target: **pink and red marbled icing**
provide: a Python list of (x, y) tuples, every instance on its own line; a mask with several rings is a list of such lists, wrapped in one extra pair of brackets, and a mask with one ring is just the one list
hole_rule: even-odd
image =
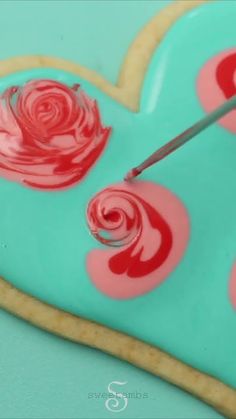
[(0, 175), (10, 180), (22, 183), (33, 188), (53, 190), (70, 186), (80, 181), (100, 156), (107, 142), (111, 130), (102, 126), (99, 110), (95, 101), (90, 98), (76, 85), (69, 87), (57, 81), (49, 80), (33, 80), (20, 87), (12, 87), (6, 90), (0, 97)]
[[(236, 94), (236, 48), (235, 48), (222, 52), (210, 59), (202, 68), (198, 76), (197, 87), (198, 95), (203, 106), (206, 112), (210, 112), (225, 102), (225, 100)], [(233, 110), (219, 121), (222, 126), (236, 135), (236, 110)]]
[(89, 204), (87, 211), (88, 224), (93, 235), (104, 244), (120, 247), (113, 249), (96, 249), (89, 253), (87, 259), (87, 269), (90, 277), (97, 288), (107, 295), (114, 298), (130, 298), (146, 293), (166, 279), (182, 258), (188, 242), (189, 234), (189, 221), (187, 213), (183, 205), (177, 197), (162, 186), (149, 182), (138, 182), (132, 183), (122, 183), (110, 186), (93, 197)]

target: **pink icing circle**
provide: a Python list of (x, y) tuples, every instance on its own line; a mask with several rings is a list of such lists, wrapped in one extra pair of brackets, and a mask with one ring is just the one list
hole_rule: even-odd
[[(129, 183), (127, 182), (113, 185), (117, 191), (120, 189), (135, 194), (140, 197), (152, 206), (163, 218), (168, 224), (171, 230), (173, 240), (171, 249), (167, 258), (160, 267), (147, 275), (137, 278), (131, 278), (125, 273), (117, 275), (112, 272), (109, 268), (109, 261), (113, 255), (117, 255), (118, 249), (110, 248), (92, 250), (87, 256), (87, 270), (90, 277), (95, 286), (103, 293), (110, 297), (118, 299), (126, 299), (138, 296), (147, 293), (157, 286), (166, 279), (175, 268), (182, 258), (184, 254), (188, 241), (190, 228), (188, 215), (184, 206), (178, 198), (171, 192), (162, 186), (149, 182), (138, 182)], [(144, 255), (153, 253), (153, 232), (151, 227), (147, 223), (144, 227), (146, 230), (144, 246)], [(160, 245), (157, 236), (155, 246)]]
[[(220, 53), (212, 58), (204, 65), (200, 71), (197, 81), (197, 92), (200, 100), (205, 111), (209, 113), (215, 109), (226, 101), (226, 97), (222, 89), (217, 82), (216, 76), (216, 72), (217, 68), (221, 61), (232, 54), (236, 54), (236, 48), (232, 48)], [(236, 134), (236, 110), (234, 110), (219, 120), (219, 124), (231, 132)], [(235, 95), (236, 93), (236, 67), (232, 80), (235, 86)]]

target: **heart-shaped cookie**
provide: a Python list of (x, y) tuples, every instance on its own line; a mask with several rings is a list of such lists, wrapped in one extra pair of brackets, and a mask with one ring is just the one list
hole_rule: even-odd
[[(234, 4), (212, 3), (195, 10), (198, 1), (175, 3), (155, 17), (137, 38), (126, 58), (117, 87), (112, 86), (101, 78), (76, 65), (60, 59), (44, 57), (27, 57), (11, 59), (1, 63), (1, 91), (10, 107), (10, 115), (15, 118), (14, 129), (22, 126), (22, 112), (17, 105), (28, 88), (50, 80), (70, 90), (79, 84), (86, 97), (86, 107), (73, 91), (76, 109), (69, 121), (74, 131), (78, 115), (96, 100), (97, 120), (96, 133), (104, 146), (90, 163), (93, 168), (79, 177), (75, 167), (76, 181), (63, 191), (45, 191), (41, 183), (25, 182), (25, 172), (29, 167), (22, 142), (35, 136), (32, 109), (42, 116), (44, 130), (40, 138), (46, 138), (48, 103), (38, 103), (38, 95), (30, 97), (31, 109), (23, 114), (27, 116), (27, 133), (23, 136), (14, 131), (14, 158), (9, 162), (12, 150), (2, 150), (1, 167), (5, 169), (0, 182), (1, 205), (0, 211), (1, 273), (15, 287), (63, 311), (57, 311), (30, 300), (2, 282), (0, 291), (1, 306), (61, 335), (89, 343), (90, 324), (85, 322), (84, 337), (76, 335), (76, 317), (64, 314), (63, 310), (104, 324), (162, 348), (181, 360), (235, 388), (236, 371), (234, 366), (236, 314), (228, 294), (228, 282), (236, 251), (234, 247), (236, 230), (233, 224), (235, 211), (232, 195), (234, 188), (234, 149), (236, 145), (234, 134), (216, 126), (202, 134), (202, 138), (193, 142), (143, 175), (143, 180), (129, 186), (117, 184), (127, 170), (203, 113), (197, 95), (197, 79), (206, 62), (215, 54), (231, 47), (235, 37), (235, 21), (236, 8)], [(100, 192), (108, 188), (120, 196), (111, 198), (117, 204), (102, 217), (110, 226), (94, 223), (103, 205), (91, 206)], [(235, 392), (213, 380), (209, 382), (209, 391), (217, 399), (223, 388), (226, 392), (224, 409), (232, 416), (236, 410)], [(64, 156), (63, 135), (70, 141), (68, 129), (61, 131), (58, 143), (57, 119), (53, 127), (53, 141), (50, 146)], [(151, 370), (152, 349), (145, 363), (145, 345), (140, 347), (130, 338), (129, 349), (136, 348), (130, 359), (134, 362), (136, 352), (143, 353), (143, 363), (136, 360), (136, 364)], [(110, 352), (126, 358), (118, 334), (113, 333)], [(187, 366), (183, 376), (171, 381), (186, 388), (183, 383), (188, 375), (199, 377), (194, 369), (190, 374)], [(170, 379), (169, 368), (176, 372), (173, 364), (167, 364), (157, 374)], [(123, 247), (112, 251), (106, 244), (115, 237)], [(19, 168), (19, 160), (15, 155), (22, 157), (21, 176), (14, 177), (14, 183), (8, 180)], [(202, 375), (188, 387), (198, 395), (203, 394), (197, 389)], [(101, 232), (108, 232), (115, 227), (115, 236), (102, 236), (103, 244), (95, 239), (101, 237)], [(69, 175), (64, 166), (56, 171), (57, 177)], [(113, 127), (111, 136), (99, 137), (107, 127)], [(9, 98), (6, 92), (17, 86), (18, 90)], [(46, 175), (52, 173), (51, 180), (55, 181), (55, 164)], [(208, 29), (211, 16), (215, 19), (214, 28)], [(90, 135), (91, 127), (89, 118), (85, 137)], [(193, 8), (192, 12), (181, 18), (182, 13)], [(53, 106), (53, 115), (57, 115), (58, 105)], [(125, 243), (127, 230), (132, 240)], [(99, 346), (109, 351), (102, 340)], [(227, 22), (227, 28), (221, 26), (222, 19)], [(97, 325), (94, 337), (102, 329)], [(169, 27), (180, 17), (167, 34)], [(165, 39), (156, 47), (165, 33)], [(126, 256), (118, 257), (125, 250)], [(95, 137), (95, 145), (101, 143)], [(43, 310), (35, 310), (35, 305)], [(40, 151), (44, 148), (41, 141)]]

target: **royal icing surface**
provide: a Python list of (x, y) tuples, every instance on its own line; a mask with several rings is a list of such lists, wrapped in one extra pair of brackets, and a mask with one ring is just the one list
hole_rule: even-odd
[(129, 298), (148, 292), (168, 277), (182, 257), (189, 237), (189, 223), (187, 213), (182, 203), (168, 190), (158, 185), (148, 182), (133, 182), (113, 185), (97, 194), (90, 202), (87, 211), (88, 224), (93, 235), (103, 244), (113, 246), (120, 246), (116, 249), (100, 250), (94, 250), (87, 256), (87, 268), (89, 275), (97, 287), (108, 296), (116, 298)]
[[(146, 227), (137, 240), (140, 224), (136, 218), (130, 231), (132, 240), (123, 247), (112, 248), (96, 240), (89, 230), (86, 217), (89, 202), (101, 191), (110, 187), (124, 190), (124, 184), (119, 184), (124, 174), (156, 149), (202, 116), (205, 109), (199, 88), (199, 81), (209, 62), (222, 54), (227, 54), (235, 47), (236, 31), (236, 2), (210, 2), (183, 17), (172, 27), (154, 54), (145, 78), (140, 111), (135, 114), (115, 102), (88, 82), (72, 74), (53, 69), (38, 69), (12, 74), (0, 80), (0, 89), (2, 94), (13, 86), (27, 86), (31, 80), (53, 80), (61, 83), (69, 89), (75, 84), (80, 84), (87, 97), (97, 101), (103, 125), (114, 129), (106, 148), (87, 175), (72, 188), (52, 193), (42, 187), (40, 191), (22, 185), (19, 179), (13, 183), (4, 177), (0, 177), (0, 247), (1, 275), (23, 290), (64, 310), (84, 316), (135, 336), (160, 347), (193, 366), (213, 375), (231, 385), (236, 387), (236, 369), (235, 358), (236, 336), (236, 313), (234, 307), (234, 279), (229, 283), (230, 274), (236, 255), (235, 193), (236, 173), (235, 169), (236, 141), (234, 127), (225, 129), (216, 124), (184, 147), (147, 171), (134, 184), (138, 191), (125, 189), (125, 196), (136, 195), (132, 200), (137, 206), (143, 224), (147, 225), (147, 212), (161, 215), (163, 221), (160, 228), (148, 227), (154, 246), (146, 239)], [(143, 277), (126, 277), (129, 271), (123, 264), (112, 264), (112, 272), (108, 261), (135, 244), (136, 255), (144, 237), (148, 247), (143, 247), (142, 256), (150, 260), (163, 242), (163, 227), (168, 240), (161, 266), (150, 272), (150, 266)], [(215, 106), (215, 89), (219, 89), (222, 102), (225, 96), (217, 81), (214, 73), (210, 82), (214, 88), (207, 93)], [(13, 167), (11, 161), (4, 160), (9, 176)], [(50, 167), (48, 179), (54, 180), (54, 164)], [(100, 232), (105, 240), (114, 238), (108, 232)], [(92, 219), (93, 232), (97, 235), (97, 220)], [(117, 224), (117, 214), (113, 214), (108, 222)], [(104, 277), (98, 276), (103, 258)], [(37, 188), (43, 185), (39, 175)], [(125, 238), (118, 235), (118, 244)], [(125, 204), (125, 210), (131, 211), (130, 206)], [(110, 279), (113, 285), (105, 283)], [(209, 24), (214, 17), (214, 25)]]
[(99, 157), (105, 147), (111, 130), (102, 126), (98, 105), (82, 91), (77, 83), (70, 87), (57, 81), (49, 80), (32, 80), (21, 86), (14, 86), (5, 90), (0, 97), (0, 175), (10, 180), (16, 181), (38, 189), (57, 189), (70, 186), (80, 181)]

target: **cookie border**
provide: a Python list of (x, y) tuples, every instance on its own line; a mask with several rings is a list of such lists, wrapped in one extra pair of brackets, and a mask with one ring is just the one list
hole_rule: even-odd
[[(121, 359), (162, 378), (167, 381), (194, 395), (214, 408), (227, 417), (236, 418), (236, 390), (226, 385), (219, 380), (199, 371), (168, 354), (160, 349), (135, 338), (102, 325), (70, 314), (44, 303), (39, 300), (24, 293), (14, 287), (5, 280), (0, 277), (0, 307), (5, 310), (45, 330), (64, 338), (96, 348)], [(148, 23), (143, 28), (131, 45), (123, 61), (117, 83), (114, 86), (97, 73), (84, 67), (60, 58), (44, 56), (22, 56), (0, 61), (0, 77), (19, 71), (42, 67), (52, 67), (57, 69), (71, 72), (87, 80), (118, 102), (134, 112), (138, 111), (142, 86), (147, 69), (152, 56), (158, 45), (175, 21), (189, 11), (207, 2), (207, 0), (180, 0), (165, 7)]]
[(193, 9), (203, 4), (213, 0), (178, 0), (164, 8), (145, 25), (138, 34), (128, 49), (123, 61), (116, 84), (112, 84), (96, 72), (78, 64), (61, 58), (41, 55), (19, 56), (0, 61), (0, 77), (16, 72), (41, 67), (51, 67), (56, 69), (70, 72), (81, 77), (97, 87), (109, 96), (129, 109), (135, 112), (139, 110), (140, 97), (143, 83), (148, 66), (154, 52), (165, 35), (174, 23), (183, 15)]
[(101, 350), (106, 353), (128, 362), (169, 382), (175, 385), (200, 399), (217, 410), (225, 416), (231, 418), (236, 418), (236, 391), (212, 376), (205, 374), (156, 347), (124, 333), (109, 328), (99, 323), (76, 316), (54, 307), (22, 292), (0, 277), (0, 307), (17, 316), (42, 329), (66, 339)]

